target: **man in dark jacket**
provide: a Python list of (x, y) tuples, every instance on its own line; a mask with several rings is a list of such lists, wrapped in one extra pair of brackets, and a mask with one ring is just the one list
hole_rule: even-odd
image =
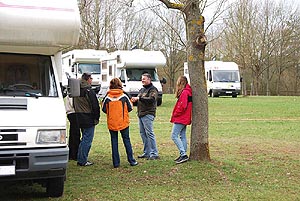
[(157, 101), (158, 91), (156, 87), (152, 85), (151, 79), (151, 75), (147, 73), (142, 75), (142, 80), (143, 88), (139, 92), (137, 97), (132, 97), (132, 102), (137, 102), (137, 110), (139, 119), (139, 123), (140, 133), (144, 146), (143, 153), (142, 155), (138, 156), (138, 158), (146, 158), (150, 160), (154, 160), (159, 159), (158, 150), (157, 148), (155, 135), (153, 129), (153, 122), (155, 118), (156, 113)]
[(80, 97), (74, 97), (74, 108), (77, 115), (79, 126), (81, 130), (82, 134), (82, 138), (78, 150), (77, 165), (82, 166), (89, 166), (94, 164), (88, 160), (88, 156), (92, 143), (94, 135), (95, 126), (99, 123), (100, 114), (100, 110), (99, 103), (97, 97), (95, 93), (91, 88), (92, 78), (90, 73), (83, 73), (80, 84)]

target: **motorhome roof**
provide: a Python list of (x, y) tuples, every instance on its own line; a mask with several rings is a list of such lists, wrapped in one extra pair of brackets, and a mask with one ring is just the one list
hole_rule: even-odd
[(28, 0), (26, 1), (5, 1), (0, 3), (0, 52), (32, 53), (44, 54), (51, 55), (69, 46), (77, 44), (79, 38), (80, 22), (80, 16), (76, 0), (68, 1), (55, 0), (45, 1)]
[(216, 70), (238, 70), (238, 66), (235, 62), (231, 62), (215, 61), (205, 61), (205, 69)]
[(164, 67), (166, 63), (166, 59), (162, 52), (160, 51), (147, 51), (140, 49), (135, 49), (133, 50), (119, 50), (111, 53), (118, 61), (117, 67), (121, 68), (125, 67), (130, 68), (142, 67), (145, 68)]
[(77, 49), (73, 50), (63, 54), (62, 57), (63, 58), (69, 57), (71, 56), (74, 61), (77, 62), (100, 62), (100, 59), (108, 55), (108, 53), (106, 50), (102, 50), (86, 49)]

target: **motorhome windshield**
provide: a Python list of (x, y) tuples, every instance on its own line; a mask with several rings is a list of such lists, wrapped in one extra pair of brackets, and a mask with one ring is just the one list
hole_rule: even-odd
[(50, 56), (38, 55), (14, 54), (4, 53), (0, 53), (0, 96), (32, 96), (36, 97), (45, 96), (57, 97), (58, 93), (56, 83), (54, 77), (52, 65)]
[(100, 65), (100, 63), (79, 63), (78, 66), (78, 70), (80, 74), (85, 73), (83, 72), (88, 72), (94, 74), (99, 74), (101, 73), (100, 68), (101, 70)]
[(239, 82), (239, 79), (238, 72), (236, 69), (235, 71), (229, 70), (214, 70), (213, 73), (213, 81), (216, 82)]
[(135, 68), (129, 68), (126, 70), (128, 81), (141, 81), (141, 75), (145, 73), (149, 73), (151, 76), (151, 80), (154, 81), (159, 81), (159, 79), (157, 73), (155, 69)]

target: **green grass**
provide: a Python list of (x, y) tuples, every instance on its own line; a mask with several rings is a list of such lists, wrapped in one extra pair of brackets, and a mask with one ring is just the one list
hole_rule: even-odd
[[(96, 164), (90, 167), (78, 167), (74, 161), (69, 162), (64, 196), (60, 198), (51, 198), (50, 200), (164, 200), (300, 200), (300, 172), (299, 168), (300, 156), (300, 97), (267, 97), (209, 98), (209, 137), (211, 162), (190, 161), (176, 166), (173, 160), (179, 155), (177, 149), (170, 138), (172, 125), (169, 121), (173, 106), (175, 102), (174, 95), (164, 95), (164, 101), (162, 106), (158, 107), (157, 114), (154, 125), (161, 160), (156, 161), (138, 160), (139, 166), (132, 167), (127, 163), (124, 147), (119, 137), (119, 149), (121, 157), (121, 167), (116, 169), (112, 167), (110, 139), (105, 120), (106, 116), (102, 113), (100, 123), (97, 127), (94, 140), (89, 159)], [(44, 189), (35, 184), (34, 186), (19, 186), (11, 189), (12, 193), (7, 190), (2, 195), (6, 200), (10, 198), (16, 200), (49, 200), (42, 197)], [(138, 131), (136, 108), (131, 114), (130, 135), (136, 158), (142, 151), (142, 143)], [(187, 132), (190, 137), (190, 125)]]

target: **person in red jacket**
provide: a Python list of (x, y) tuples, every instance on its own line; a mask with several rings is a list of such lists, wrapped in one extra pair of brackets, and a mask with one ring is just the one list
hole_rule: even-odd
[(133, 110), (132, 104), (128, 96), (122, 89), (122, 84), (119, 78), (113, 78), (110, 82), (109, 90), (103, 100), (102, 106), (102, 110), (107, 116), (107, 125), (111, 136), (112, 156), (113, 164), (114, 168), (118, 168), (120, 165), (120, 158), (118, 148), (118, 132), (120, 131), (126, 151), (127, 155), (127, 159), (130, 165), (135, 167), (139, 163), (135, 160), (129, 135), (129, 112)]
[(179, 151), (180, 155), (177, 159), (175, 159), (176, 164), (179, 164), (188, 161), (187, 150), (186, 127), (191, 124), (192, 110), (192, 90), (185, 76), (180, 76), (177, 81), (176, 87), (175, 96), (177, 99), (177, 101), (174, 107), (171, 118), (170, 122), (173, 123), (172, 133), (171, 137), (177, 147)]

